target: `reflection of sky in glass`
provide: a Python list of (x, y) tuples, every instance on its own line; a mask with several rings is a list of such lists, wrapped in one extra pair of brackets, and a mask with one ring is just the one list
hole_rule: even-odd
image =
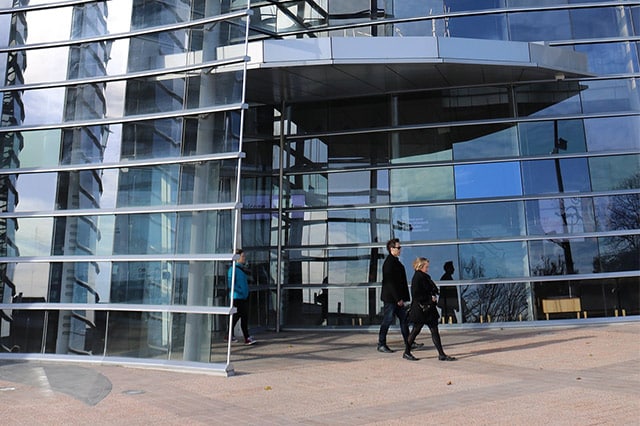
[(13, 280), (16, 285), (16, 291), (23, 294), (23, 297), (37, 297), (44, 298), (48, 301), (47, 293), (48, 289), (48, 281), (45, 277), (49, 277), (49, 264), (43, 263), (19, 263), (15, 265)]
[(456, 197), (458, 199), (492, 197), (521, 195), (522, 191), (519, 162), (506, 162), (504, 163), (482, 164), (476, 164), (455, 166), (455, 175)]
[(25, 91), (23, 97), (25, 117), (24, 124), (29, 125), (54, 124), (58, 123), (62, 121), (62, 114), (65, 95), (65, 88), (59, 88), (40, 90), (33, 90)]
[[(15, 211), (49, 211), (54, 209), (54, 204), (56, 191), (57, 173), (47, 173), (43, 174), (23, 174), (19, 176), (16, 182), (16, 187), (19, 198), (19, 202), (16, 207)], [(24, 219), (18, 219), (20, 225)]]
[(640, 150), (640, 116), (632, 116), (628, 117), (615, 117), (585, 120), (585, 130), (587, 137), (589, 151), (594, 152), (627, 149)]
[(53, 218), (21, 218), (19, 221), (19, 229), (16, 231), (14, 240), (20, 252), (20, 256), (47, 256), (51, 254), (51, 247)]

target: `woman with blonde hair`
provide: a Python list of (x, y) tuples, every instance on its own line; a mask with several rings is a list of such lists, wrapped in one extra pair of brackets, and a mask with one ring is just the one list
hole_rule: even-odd
[(439, 355), (438, 359), (442, 361), (452, 361), (457, 359), (447, 355), (443, 349), (438, 329), (438, 321), (440, 317), (436, 308), (439, 292), (438, 288), (431, 278), (428, 273), (429, 267), (429, 260), (423, 257), (417, 257), (413, 263), (414, 273), (411, 286), (412, 302), (408, 320), (414, 324), (413, 328), (407, 340), (403, 358), (409, 360), (414, 361), (419, 360), (411, 354), (410, 350), (416, 338), (425, 324), (429, 327), (433, 342), (437, 350)]

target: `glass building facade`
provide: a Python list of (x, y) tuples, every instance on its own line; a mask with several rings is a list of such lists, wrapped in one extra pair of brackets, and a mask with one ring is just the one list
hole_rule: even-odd
[(173, 0), (48, 1), (0, 0), (0, 92), (2, 96), (0, 201), (0, 357), (39, 357), (200, 367), (229, 373), (232, 346), (224, 341), (232, 305), (226, 274), (237, 248), (245, 249), (252, 274), (250, 327), (254, 329), (334, 328), (377, 328), (381, 320), (380, 283), (386, 240), (399, 237), (409, 278), (414, 257), (429, 257), (432, 277), (441, 285), (443, 321), (457, 328), (476, 324), (608, 320), (640, 316), (640, 1), (506, 0), (299, 0), (293, 1)]

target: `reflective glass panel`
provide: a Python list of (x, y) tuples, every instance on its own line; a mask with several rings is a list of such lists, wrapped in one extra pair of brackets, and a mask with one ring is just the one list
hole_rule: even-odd
[[(121, 207), (167, 205), (209, 203), (225, 203), (232, 202), (235, 198), (235, 185), (237, 160), (216, 162), (203, 162), (195, 164), (180, 164), (121, 169), (119, 176), (117, 206)], [(210, 185), (209, 182), (217, 182), (217, 185)]]
[[(296, 243), (302, 246), (326, 244), (331, 237), (340, 240), (343, 236), (340, 231), (345, 230), (339, 225), (334, 228), (338, 231), (333, 235), (331, 230), (332, 226), (327, 219), (329, 213), (325, 211), (312, 211), (310, 212), (295, 212), (295, 216), (290, 223), (289, 241), (296, 246)], [(301, 240), (297, 241), (294, 238), (299, 235)], [(301, 217), (298, 215), (304, 215)]]
[(360, 210), (341, 210), (328, 212), (329, 244), (343, 244), (368, 243), (382, 241), (387, 241), (390, 237), (389, 209), (365, 209)]
[(633, 42), (620, 42), (618, 43), (596, 44), (590, 44), (576, 45), (574, 50), (585, 54), (588, 59), (588, 67), (589, 71), (600, 75), (611, 74), (622, 74), (638, 72), (639, 67), (638, 62), (638, 55)]
[(621, 7), (606, 7), (602, 8), (580, 8), (569, 10), (572, 26), (573, 38), (578, 39), (587, 39), (613, 37), (626, 37), (631, 36), (631, 23), (626, 9)]
[[(640, 194), (625, 194), (616, 196), (600, 197), (594, 197), (597, 231), (635, 230), (640, 229)], [(630, 241), (638, 237), (636, 236), (629, 236)]]
[(7, 168), (20, 167), (28, 168), (49, 167), (57, 165), (59, 156), (61, 139), (60, 130), (53, 130), (26, 132), (20, 132), (19, 134), (22, 139), (23, 144), (21, 149), (15, 149), (14, 154), (18, 156), (19, 162), (12, 164), (6, 161), (2, 166)]
[(593, 191), (601, 191), (621, 189), (636, 189), (640, 188), (640, 181), (638, 178), (638, 170), (640, 170), (640, 155), (628, 155), (624, 156), (598, 157), (589, 158), (589, 166), (591, 177)]
[(544, 11), (531, 11), (508, 14), (509, 29), (511, 40), (518, 41), (537, 41), (541, 39), (543, 34), (545, 40), (549, 41), (558, 40), (567, 40), (571, 39), (571, 29), (569, 13), (567, 10), (548, 10)]
[(15, 186), (18, 196), (18, 202), (15, 207), (15, 211), (49, 211), (55, 209), (56, 181), (57, 173), (43, 173), (37, 174), (22, 174), (16, 179)]
[(584, 113), (599, 113), (603, 112), (607, 113), (616, 112), (640, 111), (640, 92), (636, 81), (627, 79), (621, 80), (610, 80), (590, 81), (582, 85), (585, 89), (581, 92), (582, 104)]
[(427, 129), (396, 132), (391, 135), (392, 141), (392, 145), (391, 162), (395, 164), (408, 163), (426, 163), (436, 161), (444, 161), (452, 159), (452, 151), (451, 128), (444, 128), (442, 129)]
[(390, 118), (388, 101), (384, 98), (374, 97), (365, 99), (361, 98), (356, 99), (336, 100), (328, 102), (313, 102), (293, 105), (291, 109), (289, 127), (291, 135), (300, 134), (318, 133), (328, 131), (334, 131), (386, 127), (390, 125)]
[(526, 161), (522, 163), (522, 169), (525, 194), (539, 194), (565, 192), (590, 192), (589, 173), (586, 158), (575, 158), (573, 159), (562, 159), (531, 161)]
[(283, 190), (284, 200), (284, 207), (322, 207), (327, 206), (328, 180), (327, 174), (312, 174), (310, 175), (296, 175), (287, 177), (287, 182)]
[[(449, 19), (448, 26), (449, 33), (451, 37), (501, 40), (509, 40), (507, 29), (506, 14), (492, 14), (490, 15), (481, 15), (462, 17), (453, 17)], [(474, 6), (474, 10), (481, 7)], [(448, 7), (450, 2), (446, 2)], [(471, 4), (471, 2), (466, 3)]]
[(524, 207), (522, 202), (504, 202), (500, 203), (466, 204), (457, 205), (458, 231), (458, 238), (463, 239), (487, 238), (525, 235)]
[[(221, 342), (218, 348), (218, 356), (214, 357), (216, 347), (211, 347), (211, 334), (209, 330), (212, 330), (215, 316), (200, 314), (180, 314), (174, 325), (173, 314), (160, 312), (125, 312), (111, 311), (108, 318), (106, 355), (114, 357), (169, 359), (174, 350), (173, 345), (177, 345), (176, 352), (183, 352), (185, 346), (193, 345), (197, 348), (184, 353), (182, 360), (201, 362), (226, 362), (224, 358), (226, 345)], [(184, 341), (182, 338), (174, 339), (175, 334), (184, 336)], [(140, 331), (137, 333), (130, 333), (132, 329)], [(187, 322), (193, 327), (186, 327)], [(199, 333), (193, 330), (201, 330)]]
[(529, 235), (538, 235), (573, 234), (587, 232), (592, 232), (596, 231), (593, 204), (591, 198), (563, 198), (561, 199), (546, 199), (526, 201), (527, 229)]
[(519, 137), (522, 155), (548, 155), (555, 152), (562, 153), (572, 153), (585, 152), (585, 130), (582, 120), (558, 120), (556, 121), (549, 121), (522, 123), (518, 124)]
[[(413, 246), (403, 245), (400, 259), (405, 268), (409, 285), (415, 272), (413, 268), (413, 263), (417, 257), (424, 257), (431, 261), (428, 272), (437, 285), (441, 286), (443, 280), (459, 279), (460, 273), (455, 271), (458, 269), (458, 245), (449, 245), (425, 246)], [(454, 266), (451, 278), (445, 276), (445, 263), (452, 262)], [(400, 242), (404, 245), (404, 240)]]
[[(486, 126), (463, 127), (453, 128), (454, 133), (461, 133), (455, 137), (456, 141), (453, 145), (454, 160), (462, 160), (486, 158), (493, 158), (518, 156), (518, 143), (516, 127), (512, 125), (484, 125)], [(474, 134), (474, 130), (479, 133)]]
[(515, 87), (515, 98), (517, 109), (517, 116), (522, 117), (532, 116), (535, 117), (543, 117), (548, 116), (578, 114), (582, 112), (579, 94), (581, 90), (585, 90), (586, 86), (575, 82), (559, 81), (552, 83), (540, 83), (518, 86)]
[[(49, 277), (50, 271), (50, 264), (44, 263), (17, 263), (7, 265), (6, 272), (7, 276), (15, 286), (16, 295), (22, 293), (22, 301), (33, 300), (38, 300), (50, 302), (55, 302), (59, 301), (59, 292), (56, 297), (49, 296), (49, 284), (47, 279), (42, 277)], [(5, 291), (0, 293), (0, 301), (3, 303), (16, 303), (11, 292)]]
[(599, 262), (602, 272), (635, 271), (640, 270), (640, 235), (630, 236), (604, 237), (598, 239), (599, 247)]
[(502, 278), (528, 276), (528, 260), (526, 242), (504, 242), (502, 243), (463, 244), (459, 246), (460, 266), (461, 279)]
[(20, 256), (46, 256), (51, 255), (53, 222), (53, 218), (49, 217), (47, 218), (21, 218), (17, 219), (17, 226), (13, 238), (13, 242), (16, 248), (16, 254)]
[[(63, 121), (63, 117), (65, 94), (65, 88), (57, 88), (34, 90), (29, 90), (24, 92), (22, 99), (24, 111), (24, 121), (20, 124), (27, 125), (36, 125), (55, 124)], [(10, 124), (3, 121), (4, 126)]]
[(522, 188), (520, 174), (520, 167), (518, 162), (506, 162), (502, 163), (460, 165), (455, 167), (455, 177), (456, 199), (477, 198), (522, 195)]
[(328, 265), (328, 283), (333, 284), (338, 284), (355, 285), (363, 283), (374, 282), (382, 279), (379, 273), (382, 263), (381, 259), (386, 255), (386, 249), (378, 248), (360, 248), (356, 249), (332, 250), (327, 254)]
[(515, 282), (498, 284), (460, 286), (460, 293), (463, 322), (468, 323), (527, 321), (533, 320), (533, 303), (530, 284)]
[(453, 167), (445, 166), (443, 167), (436, 167), (412, 169), (398, 169), (390, 170), (391, 194), (391, 201), (395, 202), (410, 201), (421, 201), (450, 199), (454, 199), (453, 188)]
[[(309, 160), (316, 163), (311, 157), (326, 157), (324, 162), (329, 164), (320, 164), (318, 165), (337, 169), (349, 167), (366, 167), (372, 165), (388, 163), (389, 156), (388, 151), (388, 143), (389, 135), (386, 133), (360, 133), (351, 135), (326, 137), (322, 137), (320, 143), (314, 145), (310, 147), (305, 146), (305, 154), (304, 160), (298, 154), (296, 165), (301, 165), (306, 168), (315, 164), (310, 164)], [(322, 147), (321, 143), (327, 143), (327, 148)]]
[(455, 206), (451, 205), (444, 206), (431, 206), (397, 207), (392, 209), (392, 224), (394, 235), (404, 241), (431, 241), (455, 239), (456, 235), (456, 223)]
[[(26, 54), (28, 66), (24, 68), (23, 79), (24, 77), (24, 84), (34, 84), (52, 82), (61, 82), (67, 79), (69, 60), (69, 46), (44, 49), (39, 49), (26, 51)], [(31, 27), (29, 27), (29, 37), (31, 34)], [(57, 26), (47, 26), (51, 28)]]
[(597, 118), (585, 120), (585, 130), (587, 137), (587, 144), (590, 152), (598, 152), (622, 150), (633, 150), (640, 151), (640, 116), (629, 116), (627, 117), (619, 117)]
[(328, 173), (329, 195), (329, 206), (358, 205), (385, 202), (389, 201), (389, 192), (387, 176), (387, 171), (367, 170), (367, 171), (336, 173)]
[(529, 241), (529, 253), (531, 273), (532, 276), (541, 276), (575, 274), (589, 274), (597, 271), (596, 262), (598, 258), (598, 244), (596, 238), (583, 238), (581, 239), (554, 239), (535, 241)]
[(283, 291), (283, 298), (287, 303), (287, 308), (283, 312), (283, 323), (288, 326), (343, 326), (356, 327), (380, 324), (378, 313), (380, 309), (379, 293), (376, 289), (362, 288), (310, 288), (308, 289), (288, 289)]
[(414, 93), (407, 95), (398, 96), (398, 124), (422, 124), (442, 122), (504, 118), (513, 117), (513, 106), (507, 89), (503, 87), (479, 87), (475, 88), (445, 89), (447, 90)]

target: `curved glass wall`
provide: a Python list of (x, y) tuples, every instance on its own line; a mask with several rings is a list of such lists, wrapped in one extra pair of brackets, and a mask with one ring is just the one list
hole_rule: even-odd
[[(5, 2), (0, 12), (2, 27), (0, 45), (3, 107), (0, 128), (4, 157), (1, 168), (0, 352), (81, 356), (102, 360), (118, 359), (134, 363), (137, 357), (159, 365), (167, 361), (229, 373), (231, 347), (223, 341), (228, 316), (235, 312), (228, 294), (227, 271), (238, 243), (240, 210), (239, 187), (244, 109), (246, 48), (249, 17), (247, 2), (118, 0), (106, 2), (57, 2), (44, 5), (26, 1)], [(236, 65), (236, 72), (217, 73), (218, 67)], [(239, 46), (231, 58), (221, 48)]]
[[(281, 318), (273, 327), (376, 326), (381, 322), (380, 281), (386, 241), (393, 236), (402, 239), (402, 258), (410, 277), (412, 260), (419, 255), (431, 258), (431, 273), (442, 288), (441, 308), (444, 323), (512, 322), (640, 315), (640, 268), (638, 203), (640, 199), (640, 97), (637, 84), (639, 67), (637, 38), (640, 7), (633, 2), (573, 2), (481, 1), (436, 0), (432, 1), (378, 1), (374, 9), (369, 1), (254, 2), (253, 39), (277, 37), (398, 37), (427, 36), (539, 42), (584, 53), (591, 76), (476, 86), (435, 88), (346, 99), (339, 98), (259, 106), (249, 111), (255, 121), (245, 128), (265, 157), (249, 159), (243, 170), (243, 245), (262, 254), (268, 241), (271, 255), (257, 254), (254, 261), (271, 272), (271, 291), (281, 307)], [(452, 281), (445, 283), (444, 266), (450, 261), (455, 268)], [(556, 311), (552, 302), (567, 299), (572, 310)]]

